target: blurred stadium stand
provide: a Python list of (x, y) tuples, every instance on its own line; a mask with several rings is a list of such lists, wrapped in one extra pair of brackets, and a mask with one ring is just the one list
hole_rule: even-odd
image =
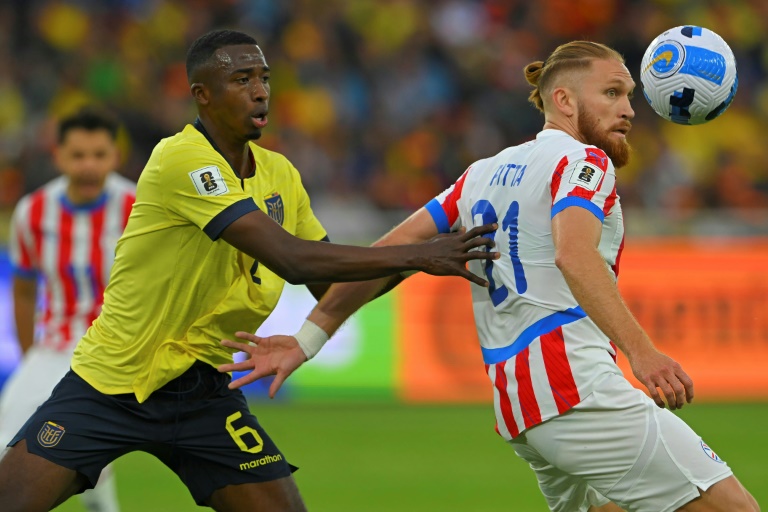
[[(475, 160), (532, 137), (542, 125), (541, 115), (527, 104), (528, 88), (520, 68), (530, 61), (544, 58), (557, 44), (579, 37), (608, 43), (623, 53), (636, 81), (641, 57), (648, 43), (661, 32), (683, 22), (713, 28), (733, 47), (739, 67), (740, 88), (728, 113), (711, 124), (694, 128), (673, 125), (656, 116), (638, 93), (635, 126), (630, 138), (636, 150), (632, 164), (620, 173), (620, 191), (632, 234), (751, 234), (768, 232), (768, 145), (763, 143), (768, 122), (768, 39), (768, 3), (762, 0), (704, 2), (697, 0), (438, 0), (428, 1), (398, 0), (193, 0), (188, 2), (151, 0), (19, 0), (2, 2), (0, 15), (0, 183), (0, 208), (7, 214), (21, 195), (32, 190), (56, 174), (49, 161), (56, 117), (92, 100), (114, 109), (126, 125), (122, 143), (126, 156), (121, 172), (135, 180), (155, 143), (195, 118), (184, 71), (185, 48), (200, 34), (212, 28), (229, 27), (248, 31), (258, 39), (274, 72), (270, 124), (261, 143), (287, 155), (296, 165), (331, 232), (344, 239), (372, 238), (404, 214), (424, 204)], [(363, 215), (334, 214), (345, 207)]]

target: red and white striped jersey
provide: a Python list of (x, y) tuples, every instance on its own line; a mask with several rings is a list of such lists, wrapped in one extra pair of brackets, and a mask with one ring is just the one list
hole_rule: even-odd
[(41, 279), (44, 291), (43, 300), (36, 316), (35, 344), (61, 351), (73, 351), (76, 344), (100, 312), (103, 301), (103, 292), (108, 281), (117, 243), (124, 229), (135, 198), (135, 184), (116, 174), (110, 174), (106, 180), (104, 190), (99, 200), (87, 205), (73, 205), (66, 196), (67, 177), (59, 177), (21, 199), (17, 205), (12, 218), (10, 245), (11, 262), (17, 276)]
[(491, 234), (501, 255), (497, 261), (470, 262), (470, 270), (488, 279), (490, 288), (472, 285), (474, 315), (486, 370), (493, 383), (498, 432), (508, 440), (526, 429), (568, 410), (590, 394), (593, 384), (606, 373), (621, 373), (615, 362), (615, 347), (580, 307), (557, 266), (550, 219), (567, 207), (582, 207), (593, 213), (603, 224), (599, 251), (613, 274), (617, 277), (624, 232), (613, 164), (602, 150), (583, 144), (560, 130), (544, 130), (532, 141), (506, 149), (493, 157), (476, 162), (448, 189), (426, 205), (441, 233), (496, 222), (499, 230)]

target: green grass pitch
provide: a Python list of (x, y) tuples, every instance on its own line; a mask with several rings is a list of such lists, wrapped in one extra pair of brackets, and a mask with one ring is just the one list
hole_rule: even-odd
[[(493, 431), (493, 414), (490, 406), (409, 406), (386, 403), (353, 404), (327, 403), (272, 403), (256, 402), (252, 408), (291, 462), (301, 467), (295, 476), (309, 510), (323, 512), (405, 512), (490, 511), (535, 512), (547, 510), (531, 471)], [(768, 419), (768, 403), (748, 404), (695, 404), (687, 406), (679, 413), (730, 466), (763, 507), (768, 506), (768, 449), (765, 436)], [(175, 475), (148, 454), (133, 453), (116, 462), (118, 491), (123, 512), (188, 511), (199, 510)], [(56, 510), (64, 512), (83, 511), (80, 501), (75, 497)]]

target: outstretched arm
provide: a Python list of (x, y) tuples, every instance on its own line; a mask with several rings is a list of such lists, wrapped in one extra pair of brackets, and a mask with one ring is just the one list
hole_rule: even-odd
[(616, 284), (597, 248), (601, 237), (601, 223), (593, 214), (584, 208), (571, 207), (563, 210), (552, 219), (552, 229), (555, 248), (555, 263), (561, 271), (571, 291), (579, 304), (600, 329), (618, 346), (627, 357), (636, 378), (646, 386), (657, 405), (664, 408), (664, 401), (656, 388), (661, 389), (671, 409), (679, 408), (693, 399), (693, 383), (679, 364), (656, 349), (651, 340), (631, 313), (622, 299)]
[[(405, 278), (403, 274), (396, 275), (374, 280), (348, 283), (341, 283), (333, 285), (309, 314), (308, 319), (324, 330), (331, 337), (345, 321), (362, 306), (371, 300), (391, 290)], [(374, 247), (381, 247), (419, 244), (431, 239), (438, 235), (438, 230), (430, 214), (423, 208), (413, 214), (399, 225), (373, 244)], [(496, 253), (486, 253), (491, 257)]]
[[(395, 287), (404, 277), (400, 274), (374, 280), (333, 284), (309, 315), (307, 321), (296, 336), (302, 341), (302, 346), (294, 336), (272, 336), (268, 338), (260, 338), (250, 333), (238, 332), (237, 337), (253, 344), (249, 345), (224, 339), (222, 344), (248, 353), (251, 357), (246, 361), (218, 367), (221, 372), (253, 370), (249, 374), (231, 383), (230, 388), (239, 387), (268, 375), (277, 375), (270, 388), (270, 397), (274, 396), (284, 380), (305, 361), (315, 355), (325, 341), (359, 308), (374, 298)], [(439, 233), (435, 223), (426, 209), (422, 208), (379, 240), (373, 245), (382, 248), (395, 245), (418, 244), (434, 238)], [(498, 257), (498, 253), (484, 251), (490, 259)], [(496, 229), (496, 225), (490, 225), (489, 230)]]
[(13, 283), (14, 314), (18, 341), (22, 354), (26, 353), (33, 344), (34, 332), (34, 322), (36, 299), (37, 282), (36, 278), (29, 278), (14, 276)]
[(221, 238), (241, 251), (249, 255), (292, 284), (303, 284), (317, 282), (345, 282), (379, 278), (410, 270), (417, 270), (436, 275), (458, 275), (483, 286), (487, 281), (467, 271), (466, 264), (469, 260), (490, 258), (486, 251), (469, 251), (475, 248), (488, 245), (492, 240), (478, 237), (493, 230), (490, 226), (480, 226), (466, 233), (455, 233), (436, 238), (416, 245), (369, 248), (303, 240), (290, 234), (261, 211), (253, 211), (242, 216), (233, 222), (221, 232)]

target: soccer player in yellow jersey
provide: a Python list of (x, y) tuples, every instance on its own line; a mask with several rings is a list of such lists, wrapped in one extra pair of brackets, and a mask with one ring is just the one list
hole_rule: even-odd
[[(231, 377), (215, 368), (232, 361), (232, 350), (218, 343), (245, 326), (253, 331), (266, 319), (278, 301), (284, 282), (305, 283), (319, 297), (331, 282), (370, 279), (415, 269), (438, 275), (461, 275), (481, 285), (485, 282), (464, 268), (468, 260), (495, 258), (493, 252), (469, 250), (493, 244), (490, 239), (476, 237), (496, 228), (491, 225), (418, 245), (375, 248), (350, 247), (318, 242), (328, 237), (313, 212), (297, 171), (284, 157), (253, 144), (267, 124), (270, 69), (254, 38), (234, 31), (214, 31), (195, 40), (187, 55), (187, 72), (200, 117), (194, 123), (156, 146), (138, 182), (136, 201), (118, 248), (102, 312), (76, 347), (71, 370), (11, 442), (0, 463), (0, 507), (5, 512), (45, 511), (95, 484), (104, 465), (135, 449), (152, 453), (172, 469), (188, 487), (196, 502), (221, 511), (304, 511), (288, 462), (253, 416), (240, 390), (229, 388)], [(320, 333), (307, 332), (307, 340)]]

